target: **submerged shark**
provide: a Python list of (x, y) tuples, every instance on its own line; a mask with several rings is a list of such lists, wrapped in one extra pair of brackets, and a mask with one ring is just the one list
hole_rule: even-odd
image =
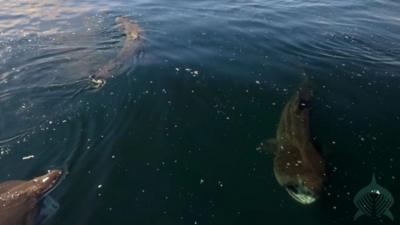
[(52, 170), (45, 175), (37, 177), (31, 180), (27, 181), (16, 180), (0, 183), (0, 225), (34, 225), (38, 224), (40, 211), (41, 210), (40, 203), (49, 192), (53, 189), (60, 179), (62, 172), (59, 170)]
[(286, 189), (290, 196), (297, 201), (303, 204), (309, 204), (314, 202), (320, 195), (326, 177), (325, 168), (325, 164), (321, 156), (314, 146), (311, 139), (310, 132), (310, 103), (313, 93), (310, 85), (307, 80), (301, 86), (295, 95), (289, 101), (285, 106), (282, 112), (276, 135), (276, 139), (269, 139), (263, 143), (265, 150), (275, 153), (274, 164), (274, 174), (279, 184)]
[(117, 17), (115, 21), (118, 27), (120, 27), (125, 35), (125, 40), (122, 48), (115, 59), (112, 60), (102, 67), (94, 74), (90, 76), (90, 82), (97, 88), (104, 86), (108, 77), (112, 77), (114, 72), (119, 68), (138, 50), (142, 29), (134, 22), (125, 17)]

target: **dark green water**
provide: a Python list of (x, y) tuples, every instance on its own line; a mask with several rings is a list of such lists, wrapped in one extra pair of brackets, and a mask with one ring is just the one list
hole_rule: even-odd
[[(60, 208), (49, 224), (59, 225), (154, 224), (310, 224), (396, 224), (400, 219), (400, 104), (400, 3), (388, 0), (374, 1), (189, 1), (124, 1), (67, 1), (13, 2), (1, 1), (0, 18), (0, 180), (29, 179), (53, 168), (63, 168), (68, 175), (51, 195), (60, 204)], [(261, 141), (274, 136), (281, 110), (302, 80), (302, 74), (312, 76), (315, 90), (311, 121), (314, 138), (323, 151), (328, 164), (329, 182), (320, 200), (311, 206), (298, 205), (276, 182), (272, 170), (272, 157), (257, 152), (256, 148)], [(118, 53), (124, 37), (114, 23), (115, 16), (126, 15), (143, 27), (143, 38), (139, 52), (100, 90), (89, 89), (85, 79)], [(395, 203), (391, 209), (395, 218), (394, 223), (386, 218), (377, 221), (364, 217), (353, 223), (356, 208), (351, 200), (358, 190), (369, 183), (373, 172), (377, 174), (377, 181), (394, 195)], [(32, 160), (21, 159), (34, 154)]]

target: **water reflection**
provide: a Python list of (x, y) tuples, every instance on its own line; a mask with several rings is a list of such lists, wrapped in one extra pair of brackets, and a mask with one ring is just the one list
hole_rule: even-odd
[(70, 21), (87, 13), (94, 11), (98, 13), (111, 8), (109, 6), (99, 3), (80, 3), (79, 8), (71, 2), (58, 0), (54, 1), (49, 0), (39, 1), (20, 0), (16, 1), (1, 0), (0, 3), (1, 6), (0, 11), (0, 36), (6, 36), (8, 37), (17, 35), (20, 36), (25, 36), (34, 34), (39, 35), (52, 35), (61, 33), (66, 25), (70, 25)]

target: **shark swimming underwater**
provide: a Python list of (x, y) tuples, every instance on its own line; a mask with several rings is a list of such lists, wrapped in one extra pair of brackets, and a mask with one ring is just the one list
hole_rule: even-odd
[(302, 204), (309, 204), (315, 202), (319, 197), (326, 178), (325, 165), (323, 159), (312, 143), (310, 131), (310, 104), (313, 94), (309, 81), (305, 81), (296, 93), (285, 106), (282, 112), (275, 139), (270, 139), (264, 142), (263, 147), (268, 151), (272, 151), (275, 155), (273, 164), (275, 177), (280, 185), (285, 188), (291, 197)]
[(121, 49), (116, 58), (110, 61), (98, 70), (97, 72), (90, 76), (90, 82), (94, 87), (99, 88), (106, 84), (106, 79), (113, 76), (113, 73), (124, 64), (127, 60), (131, 58), (134, 53), (138, 51), (142, 31), (140, 27), (134, 22), (125, 17), (117, 17), (115, 21), (118, 27), (120, 27), (125, 35), (125, 40)]
[(34, 225), (38, 224), (39, 216), (41, 208), (40, 203), (43, 199), (56, 185), (60, 179), (62, 174), (61, 170), (52, 170), (46, 174), (27, 181), (18, 180), (8, 181), (0, 183), (0, 225)]

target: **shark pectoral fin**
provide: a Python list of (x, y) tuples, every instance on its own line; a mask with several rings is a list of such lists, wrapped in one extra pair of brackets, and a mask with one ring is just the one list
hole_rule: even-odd
[(393, 222), (394, 218), (394, 217), (390, 210), (389, 209), (385, 211), (384, 214), (386, 216), (392, 220)]
[(49, 196), (47, 196), (42, 200), (41, 205), (41, 209), (39, 215), (37, 219), (38, 224), (44, 224), (51, 218), (55, 215), (59, 208), (60, 207), (58, 202), (57, 202), (52, 198)]
[(260, 143), (258, 147), (257, 148), (258, 151), (263, 152), (268, 154), (270, 153), (275, 154), (275, 153), (277, 149), (277, 140), (274, 138), (270, 139), (268, 139)]
[(358, 219), (359, 217), (363, 215), (362, 211), (360, 210), (358, 210), (355, 215), (353, 219), (354, 221)]

